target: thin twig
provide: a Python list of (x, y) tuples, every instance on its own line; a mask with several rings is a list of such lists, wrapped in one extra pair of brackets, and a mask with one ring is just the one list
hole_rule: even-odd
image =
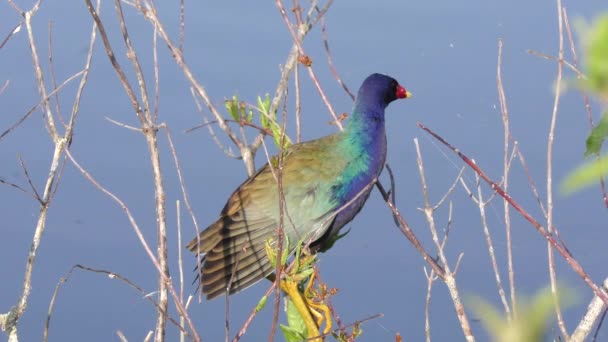
[[(552, 181), (553, 175), (553, 151), (555, 131), (558, 110), (562, 91), (561, 90), (563, 68), (564, 50), (564, 40), (562, 12), (562, 5), (561, 0), (556, 0), (558, 18), (559, 40), (558, 65), (556, 85), (553, 108), (548, 136), (547, 149), (547, 171), (546, 175), (547, 197), (547, 226), (548, 234), (553, 234), (554, 230), (553, 223), (553, 185)], [(547, 243), (548, 262), (548, 266), (550, 278), (550, 284), (557, 321), (563, 338), (569, 341), (569, 335), (562, 314), (558, 297), (554, 253), (550, 243)]]
[(36, 199), (40, 206), (41, 205), (45, 205), (45, 203), (39, 194), (34, 185), (27, 168), (24, 161), (23, 160), (20, 155), (18, 157), (19, 163), (24, 173), (24, 175), (30, 187), (34, 194), (35, 199)]
[(18, 120), (1, 134), (0, 135), (0, 141), (8, 134), (20, 125), (40, 107), (44, 105), (44, 103), (48, 101), (51, 97), (61, 90), (61, 89), (72, 81), (81, 76), (86, 72), (88, 72), (88, 68), (85, 69), (76, 73), (65, 80), (64, 82), (51, 92), (43, 99), (35, 105)]
[(22, 22), (21, 22), (14, 27), (9, 34), (6, 35), (4, 39), (0, 42), (0, 50), (8, 42), (10, 38), (20, 31), (23, 24)]
[[(307, 68), (310, 77), (318, 92), (340, 130), (343, 130), (343, 127), (336, 113), (324, 92), (316, 75), (313, 70), (312, 66), (312, 62), (308, 62), (305, 65)], [(275, 2), (283, 18), (287, 27), (290, 32), (300, 54), (298, 58), (304, 58), (306, 61), (311, 59), (304, 53), (299, 36), (294, 32), (293, 26), (290, 22), (285, 9), (281, 0), (276, 0)], [(322, 14), (318, 14), (317, 18), (318, 17), (322, 17)], [(313, 7), (315, 5), (310, 5)]]
[(497, 192), (500, 196), (508, 201), (511, 206), (543, 236), (562, 256), (568, 264), (583, 280), (604, 302), (608, 304), (608, 297), (592, 280), (580, 264), (569, 251), (567, 247), (563, 241), (557, 242), (555, 238), (536, 220), (507, 193), (495, 182), (488, 177), (475, 162), (449, 143), (439, 135), (420, 123), (417, 123), (418, 126), (447, 147), (458, 156), (470, 167), (490, 186), (492, 190)]
[[(497, 73), (496, 75), (498, 94), (501, 111), (501, 116), (503, 124), (504, 138), (503, 165), (503, 178), (502, 180), (505, 191), (508, 191), (509, 163), (508, 157), (509, 153), (509, 147), (511, 138), (508, 108), (502, 80), (502, 54), (503, 42), (500, 38), (498, 41), (498, 50)], [(507, 264), (509, 283), (509, 287), (511, 306), (513, 313), (513, 318), (517, 318), (517, 303), (516, 298), (515, 275), (513, 260), (512, 237), (510, 210), (508, 202), (503, 199), (504, 220), (506, 237), (507, 259)], [(499, 287), (499, 292), (503, 291), (500, 282), (500, 277), (496, 266), (494, 270), (497, 277), (497, 283)], [(509, 311), (509, 307), (503, 300), (503, 305), (505, 305), (505, 312), (510, 316)], [(487, 238), (490, 237), (488, 232)], [(501, 299), (504, 297), (501, 294)]]
[(167, 275), (163, 271), (154, 253), (147, 242), (138, 224), (132, 214), (128, 206), (116, 195), (104, 187), (88, 172), (76, 161), (69, 150), (67, 150), (66, 154), (73, 164), (86, 179), (93, 184), (93, 186), (109, 197), (118, 204), (125, 214), (139, 241), (158, 272), (162, 276), (167, 278), (162, 279), (168, 284), (168, 289), (174, 301), (178, 313), (184, 317), (190, 331), (188, 333), (189, 337), (196, 341), (200, 341), (201, 340), (183, 304), (179, 299), (179, 296), (176, 291)]
[[(485, 210), (486, 206), (484, 202), (479, 175), (476, 174), (477, 196), (477, 202), (484, 234), (494, 274), (499, 296), (503, 305), (504, 310), (508, 319), (511, 320), (511, 312), (502, 283), (498, 264), (494, 250), (494, 246), (492, 240), (486, 217), (486, 212)], [(512, 301), (511, 305), (515, 304)], [(513, 297), (510, 299), (513, 301)]]
[(333, 58), (330, 50), (325, 19), (325, 17), (321, 17), (321, 26), (322, 38), (327, 57), (327, 61), (330, 68), (332, 74), (336, 80), (353, 101), (355, 100), (355, 96), (344, 82), (340, 76), (333, 62)]
[[(121, 281), (139, 293), (142, 297), (153, 305), (158, 309), (158, 304), (154, 301), (153, 297), (148, 295), (142, 288), (126, 277), (114, 272), (106, 270), (94, 268), (78, 264), (72, 266), (65, 276), (61, 277), (59, 281), (56, 285), (47, 311), (47, 315), (43, 337), (44, 342), (48, 341), (48, 336), (53, 309), (60, 289), (72, 276), (75, 270), (79, 269), (84, 271), (106, 275), (110, 279), (116, 279)], [(181, 324), (171, 317), (167, 319), (178, 328), (183, 334), (185, 330)]]
[(422, 158), (417, 137), (414, 140), (417, 156), (417, 161), (425, 205), (424, 213), (431, 233), (432, 239), (436, 246), (441, 263), (445, 272), (445, 276), (441, 279), (445, 282), (449, 292), (462, 330), (466, 340), (469, 341), (475, 341), (467, 316), (462, 303), (456, 282), (455, 275), (451, 270), (443, 249), (442, 244), (439, 240), (434, 221), (433, 212), (430, 202)]

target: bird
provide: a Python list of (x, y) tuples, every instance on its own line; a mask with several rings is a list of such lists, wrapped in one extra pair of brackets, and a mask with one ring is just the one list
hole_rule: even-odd
[[(394, 100), (412, 97), (411, 93), (390, 76), (376, 73), (366, 77), (358, 91), (352, 112), (344, 130), (318, 139), (292, 145), (283, 150), (282, 167), (282, 189), (284, 200), (283, 231), (289, 243), (290, 253), (294, 250), (298, 241), (312, 241), (309, 246), (311, 251), (324, 250), (334, 243), (340, 230), (358, 214), (367, 200), (374, 184), (384, 167), (387, 150), (385, 123), (385, 109)], [(276, 239), (281, 219), (277, 172), (278, 163), (273, 158), (247, 179), (232, 193), (217, 219), (188, 243), (186, 248), (200, 257), (197, 281), (208, 301), (224, 294), (234, 294), (251, 286), (272, 273), (274, 269), (265, 251), (265, 244)]]

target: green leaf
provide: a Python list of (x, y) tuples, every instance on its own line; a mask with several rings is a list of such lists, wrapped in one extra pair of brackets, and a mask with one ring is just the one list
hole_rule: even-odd
[(290, 252), (290, 244), (289, 239), (287, 235), (284, 235), (284, 241), (282, 250), (281, 261), (281, 265), (286, 265), (287, 261), (288, 256), (289, 258)]
[(266, 240), (266, 241), (264, 246), (266, 255), (270, 262), (273, 268), (276, 268), (277, 264), (277, 252), (275, 248), (273, 246), (273, 238), (271, 237)]
[(590, 163), (585, 164), (569, 174), (560, 186), (561, 190), (564, 194), (568, 194), (580, 189), (600, 180), (601, 177), (605, 176), (608, 172), (608, 157), (605, 156)]
[(283, 333), (286, 342), (301, 342), (305, 340), (306, 340), (306, 336), (301, 334), (290, 327), (282, 324), (280, 324), (280, 327)]
[[(278, 124), (274, 123), (272, 123), (270, 127), (273, 134), (273, 138), (276, 146), (279, 147), (283, 144), (281, 144), (282, 137), (281, 137), (283, 133), (281, 128)], [(284, 143), (282, 147), (284, 149), (290, 146), (291, 145), (291, 141), (287, 135), (285, 135), (284, 140), (285, 138)]]
[(603, 16), (595, 20), (591, 29), (587, 34), (586, 39), (587, 75), (588, 79), (587, 83), (591, 90), (595, 91), (601, 94), (608, 95), (608, 15), (603, 15)]
[(225, 101), (225, 106), (230, 116), (236, 121), (240, 121), (240, 117), (238, 105), (238, 99), (237, 95), (234, 95), (232, 99), (228, 100)]
[(306, 339), (307, 331), (306, 326), (304, 321), (301, 317), (296, 307), (293, 303), (291, 299), (285, 296), (286, 305), (285, 309), (288, 323), (289, 327), (298, 333)]
[(257, 104), (260, 111), (260, 123), (262, 127), (266, 129), (269, 128), (270, 121), (269, 117), (271, 115), (267, 112), (270, 110), (265, 107), (265, 103), (259, 95), (257, 98)]
[(608, 135), (608, 112), (605, 112), (600, 120), (600, 122), (594, 127), (586, 141), (586, 150), (584, 156), (587, 157), (592, 154), (599, 154), (602, 144), (605, 139)]
[(263, 296), (260, 300), (256, 306), (255, 311), (257, 313), (261, 311), (265, 306), (267, 302), (268, 297), (267, 296)]

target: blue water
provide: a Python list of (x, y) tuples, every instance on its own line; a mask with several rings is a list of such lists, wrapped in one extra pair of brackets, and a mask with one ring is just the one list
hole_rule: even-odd
[[(397, 179), (398, 207), (430, 253), (435, 254), (424, 216), (416, 208), (424, 206), (412, 139), (419, 138), (432, 202), (440, 199), (457, 174), (462, 162), (417, 127), (416, 122), (424, 123), (473, 158), (496, 181), (502, 174), (503, 133), (496, 87), (497, 43), (503, 38), (503, 78), (513, 131), (541, 194), (545, 197), (546, 147), (557, 64), (526, 53), (530, 49), (556, 56), (558, 44), (556, 4), (550, 1), (471, 1), (453, 2), (336, 1), (326, 16), (334, 63), (353, 92), (369, 73), (382, 72), (397, 78), (415, 97), (392, 104), (387, 112), (388, 158)], [(360, 214), (349, 226), (353, 231), (319, 259), (323, 280), (340, 291), (332, 301), (346, 324), (382, 312), (384, 316), (364, 324), (362, 341), (391, 341), (398, 331), (408, 342), (424, 339), (425, 262), (394, 226), (390, 213), (376, 191)], [(68, 162), (51, 208), (35, 266), (32, 295), (19, 327), (22, 341), (40, 341), (49, 302), (58, 280), (76, 263), (106, 269), (124, 275), (150, 293), (157, 289), (156, 273), (120, 207), (94, 187)], [(185, 59), (217, 106), (236, 93), (242, 99), (254, 103), (256, 96), (273, 92), (292, 40), (273, 2), (224, 2), (186, 2)], [(143, 136), (107, 122), (105, 116), (130, 125), (139, 124), (98, 40), (88, 84), (83, 96), (72, 148), (73, 155), (100, 182), (127, 203), (151, 246), (156, 240), (152, 175)], [(231, 191), (247, 176), (242, 162), (225, 157), (206, 130), (182, 133), (202, 122), (184, 78), (163, 44), (159, 44), (160, 84), (159, 118), (171, 128), (194, 211), (202, 227), (214, 220)], [(142, 296), (122, 283), (97, 274), (78, 272), (60, 290), (51, 322), (50, 339), (57, 341), (115, 341), (118, 329), (130, 340), (141, 340), (155, 325), (155, 310)], [(461, 295), (466, 299), (476, 294), (500, 306), (477, 207), (459, 186), (453, 196), (454, 220), (446, 251), (452, 267), (459, 253), (465, 253), (457, 278)], [(555, 222), (573, 254), (598, 284), (605, 275), (605, 212), (598, 189), (594, 188), (567, 197), (555, 195)], [(29, 196), (6, 186), (0, 186), (0, 259), (4, 261), (0, 289), (0, 312), (7, 312), (20, 295), (25, 262), (39, 211), (37, 203)], [(92, 22), (83, 2), (46, 1), (33, 20), (40, 57), (47, 56), (48, 21), (52, 21), (55, 70), (59, 83), (83, 67)], [(53, 148), (38, 111), (0, 143), (0, 178), (28, 188), (17, 159), (21, 155), (38, 190), (43, 189)], [(0, 50), (0, 84), (11, 81), (0, 97), (0, 132), (8, 127), (39, 101), (26, 35), (23, 29)], [(575, 90), (562, 96), (555, 139), (554, 182), (558, 182), (581, 161), (589, 128), (582, 98)], [(512, 219), (515, 269), (518, 295), (531, 295), (548, 284), (546, 243), (530, 225), (514, 213)], [(349, 112), (352, 102), (333, 79), (326, 64), (320, 29), (316, 26), (303, 45), (336, 112)], [(303, 137), (308, 140), (336, 131), (307, 73), (301, 73), (303, 105)], [(431, 333), (434, 341), (458, 340), (462, 335), (446, 286), (437, 282), (431, 304)], [(167, 198), (171, 275), (178, 284), (175, 200), (182, 198), (166, 138), (160, 137)], [(224, 339), (224, 300), (220, 299), (190, 306), (191, 317), (205, 342)], [(126, 5), (126, 20), (150, 87), (153, 79), (152, 26)], [(560, 281), (579, 295), (576, 304), (564, 311), (569, 330), (575, 328), (592, 293), (558, 256), (557, 268)], [(269, 284), (261, 283), (231, 298), (231, 334), (234, 335)], [(486, 209), (505, 288), (506, 256), (502, 203), (497, 197)], [(515, 163), (510, 180), (512, 194), (537, 220), (543, 218), (520, 166)], [(134, 82), (111, 1), (103, 3), (102, 16), (121, 65)], [(571, 21), (591, 18), (606, 7), (601, 1), (565, 1)], [(273, 308), (269, 304), (249, 329), (244, 341), (267, 340)], [(161, 17), (172, 37), (178, 37), (177, 1), (160, 4)], [(0, 36), (4, 37), (21, 19), (7, 3), (0, 3)], [(68, 117), (77, 84), (72, 82), (61, 92), (61, 113)], [(194, 259), (185, 253), (186, 292), (190, 294)], [(478, 340), (488, 339), (476, 315), (467, 311)], [(185, 211), (182, 215), (184, 243), (195, 233)], [(440, 230), (447, 224), (446, 204), (434, 216)], [(169, 326), (167, 341), (177, 340), (177, 330)], [(467, 184), (474, 184), (474, 174), (466, 170)], [(294, 137), (293, 116), (288, 131)], [(260, 152), (257, 166), (266, 159)], [(293, 114), (293, 98), (288, 107)]]

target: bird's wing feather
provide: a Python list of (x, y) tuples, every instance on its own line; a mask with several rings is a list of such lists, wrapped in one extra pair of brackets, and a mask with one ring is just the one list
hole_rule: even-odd
[[(207, 228), (188, 244), (187, 248), (196, 253), (206, 254), (202, 267), (202, 280), (203, 292), (210, 298), (223, 294), (230, 283), (230, 293), (235, 293), (251, 285), (272, 272), (272, 268), (266, 256), (264, 248), (265, 242), (276, 236), (281, 214), (279, 210), (279, 196), (277, 182), (277, 164), (273, 163), (274, 168), (267, 164), (237, 188), (226, 204), (219, 219)], [(320, 237), (330, 225), (337, 205), (332, 197), (332, 187), (339, 179), (341, 173), (346, 164), (346, 160), (334, 151), (337, 134), (303, 144), (294, 145), (286, 151), (283, 163), (283, 190), (286, 208), (283, 214), (284, 232), (292, 243), (291, 250), (298, 240), (308, 238), (314, 233), (314, 238)]]

